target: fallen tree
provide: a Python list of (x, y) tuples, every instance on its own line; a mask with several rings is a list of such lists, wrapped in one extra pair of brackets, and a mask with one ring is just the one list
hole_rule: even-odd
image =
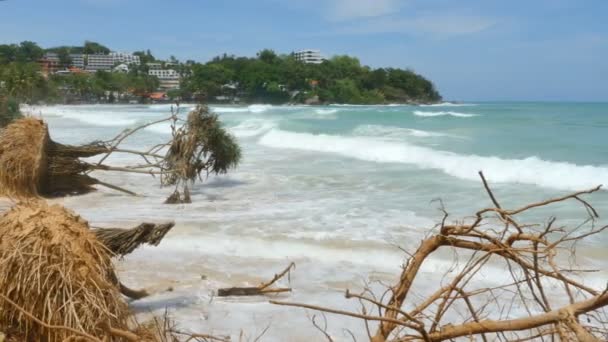
[[(577, 244), (606, 230), (608, 226), (597, 226), (598, 212), (581, 196), (600, 191), (599, 187), (528, 205), (512, 210), (502, 208), (480, 171), (480, 176), (494, 207), (479, 210), (471, 220), (448, 224), (448, 214), (444, 211), (444, 216), (437, 233), (425, 238), (414, 253), (409, 253), (398, 282), (379, 297), (368, 288), (360, 294), (346, 290), (346, 298), (358, 300), (361, 304), (361, 312), (352, 312), (308, 304), (270, 301), (274, 304), (299, 307), (358, 318), (364, 321), (370, 342), (396, 341), (414, 341), (437, 342), (462, 338), (487, 341), (530, 341), (534, 340), (561, 341), (604, 341), (608, 339), (608, 317), (604, 308), (608, 303), (608, 289), (594, 289), (576, 277), (594, 271), (571, 266)], [(543, 224), (524, 224), (518, 219), (529, 211), (569, 200), (578, 201), (588, 213), (588, 217), (582, 224), (572, 227), (558, 227), (554, 217)], [(454, 257), (454, 266), (441, 277), (442, 281), (430, 294), (421, 296), (418, 292), (425, 292), (416, 281), (423, 266), (435, 252), (445, 248), (452, 249)], [(484, 272), (492, 267), (503, 270), (509, 280), (496, 286), (488, 286)], [(331, 341), (331, 335), (322, 330), (325, 336)]]
[[(179, 110), (173, 111), (168, 117), (124, 131), (111, 140), (95, 142), (79, 146), (66, 145), (53, 141), (50, 137), (47, 125), (43, 121), (33, 118), (19, 119), (7, 126), (0, 134), (0, 195), (21, 198), (41, 196), (52, 197), (87, 193), (94, 190), (94, 185), (103, 186), (135, 196), (133, 191), (105, 182), (91, 176), (92, 171), (120, 172), (146, 174), (160, 177), (161, 186), (175, 186), (175, 192), (170, 203), (189, 202), (188, 186), (197, 180), (202, 180), (202, 175), (225, 173), (239, 163), (241, 155), (240, 148), (232, 136), (225, 131), (215, 114), (211, 113), (206, 106), (200, 105), (183, 119), (179, 114)], [(122, 149), (121, 144), (135, 133), (149, 126), (169, 122), (171, 125), (171, 140), (141, 151)], [(142, 162), (136, 165), (118, 166), (103, 163), (114, 153), (130, 154), (141, 157)], [(85, 158), (100, 156), (99, 161), (93, 163)]]
[[(41, 341), (63, 341), (78, 332), (83, 336), (112, 337), (105, 326), (128, 331), (130, 312), (120, 293), (119, 285), (111, 260), (111, 254), (98, 240), (89, 228), (87, 222), (72, 212), (58, 205), (48, 205), (40, 200), (17, 205), (0, 217), (0, 330), (5, 331), (16, 329), (24, 334), (24, 340)], [(54, 326), (64, 326), (70, 329), (53, 329)], [(38, 320), (46, 323), (41, 325)]]

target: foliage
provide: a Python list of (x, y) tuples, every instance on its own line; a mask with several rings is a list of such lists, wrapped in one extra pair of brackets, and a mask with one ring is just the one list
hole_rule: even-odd
[(0, 94), (0, 128), (5, 126), (14, 120), (22, 116), (20, 112), (19, 105), (17, 101), (13, 99), (5, 97)]
[[(320, 64), (307, 64), (297, 61), (290, 55), (277, 55), (274, 51), (266, 49), (259, 52), (256, 58), (249, 58), (224, 55), (217, 57), (205, 64), (193, 64), (191, 73), (182, 82), (182, 96), (200, 96), (212, 101), (218, 95), (238, 96), (249, 102), (267, 102), (271, 103), (300, 102), (317, 95), (324, 102), (335, 103), (378, 104), (390, 102), (407, 103), (425, 103), (441, 101), (441, 97), (431, 82), (411, 70), (391, 69), (373, 69), (362, 65), (358, 59), (350, 56), (337, 56)], [(238, 89), (232, 89), (229, 85), (236, 85)]]
[(108, 54), (110, 53), (110, 49), (98, 43), (89, 41), (85, 41), (83, 51), (84, 54)]
[[(182, 78), (181, 88), (168, 94), (171, 99), (215, 101), (234, 101), (271, 103), (304, 102), (314, 98), (326, 103), (380, 104), (385, 103), (433, 103), (441, 100), (441, 96), (430, 81), (411, 70), (388, 68), (375, 69), (365, 66), (356, 58), (348, 56), (336, 56), (319, 64), (306, 64), (296, 60), (293, 55), (280, 55), (269, 49), (261, 50), (255, 58), (239, 57), (223, 54), (204, 64), (191, 61), (182, 63), (172, 56), (168, 62), (157, 61), (149, 50), (134, 52), (140, 57), (141, 65), (131, 65), (127, 74), (104, 72), (90, 74), (51, 75), (45, 79), (36, 63), (45, 51), (32, 42), (25, 41), (19, 44), (0, 45), (0, 84), (4, 84), (5, 93), (21, 102), (56, 101), (70, 102), (77, 101), (107, 101), (112, 102), (136, 96), (140, 98), (158, 89), (160, 80), (150, 75), (147, 63), (157, 62), (165, 67), (168, 63)], [(46, 51), (57, 53), (60, 66), (64, 68), (72, 64), (70, 55), (76, 53), (87, 54), (108, 53), (110, 49), (96, 42), (86, 41), (82, 47), (62, 46), (51, 48)]]
[(2, 85), (2, 90), (7, 96), (15, 99), (21, 102), (34, 102), (44, 98), (48, 95), (48, 89), (47, 84), (41, 74), (39, 73), (40, 69), (36, 63), (29, 62), (27, 63), (12, 62), (4, 66), (0, 65), (0, 82)]
[(185, 124), (174, 132), (172, 140), (164, 160), (163, 169), (175, 171), (165, 175), (162, 181), (162, 185), (184, 185), (201, 177), (201, 173), (226, 174), (229, 169), (237, 166), (241, 158), (241, 149), (236, 141), (222, 126), (217, 115), (213, 113), (205, 106), (200, 105), (189, 114)]
[(133, 53), (133, 55), (138, 56), (139, 56), (141, 64), (145, 64), (151, 62), (155, 62), (156, 60), (154, 56), (152, 55), (150, 50), (146, 50), (148, 51), (137, 51)]
[(44, 54), (44, 50), (35, 43), (30, 41), (22, 41), (19, 45), (15, 44), (5, 45), (0, 45), (0, 64), (6, 64), (12, 62), (19, 62), (21, 63), (34, 62), (41, 58)]

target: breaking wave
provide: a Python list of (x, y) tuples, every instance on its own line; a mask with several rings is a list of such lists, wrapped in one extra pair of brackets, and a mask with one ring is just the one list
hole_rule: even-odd
[(353, 130), (354, 135), (362, 136), (377, 137), (392, 138), (401, 139), (413, 136), (414, 137), (424, 138), (429, 137), (435, 137), (448, 136), (442, 133), (429, 131), (419, 130), (414, 129), (390, 126), (376, 125), (363, 125), (356, 127), (354, 131)]
[(257, 119), (249, 119), (251, 120), (246, 120), (235, 126), (229, 128), (230, 132), (237, 137), (241, 137), (241, 138), (258, 136), (267, 132), (276, 126), (275, 122), (265, 120)]
[(431, 104), (425, 105), (427, 104), (418, 105), (421, 107), (460, 107), (477, 106), (477, 104), (472, 104), (458, 103), (445, 102), (441, 103), (435, 104)]
[(137, 118), (125, 116), (124, 113), (120, 114), (115, 111), (101, 110), (91, 110), (92, 106), (79, 108), (79, 107), (70, 108), (68, 109), (57, 106), (45, 107), (32, 108), (32, 113), (37, 114), (39, 113), (43, 116), (56, 116), (79, 121), (93, 126), (116, 127), (122, 127), (135, 125), (138, 121)]
[(338, 111), (338, 109), (319, 109), (315, 110), (315, 113), (319, 115), (329, 115), (336, 114)]
[(478, 114), (462, 113), (450, 111), (429, 112), (421, 111), (413, 111), (414, 115), (424, 117), (432, 117), (443, 116), (464, 117), (473, 117), (478, 116)]
[(369, 137), (350, 137), (330, 135), (317, 135), (273, 129), (260, 138), (259, 143), (268, 147), (294, 149), (338, 154), (347, 157), (368, 161), (382, 163), (401, 163), (414, 165), (421, 168), (439, 170), (449, 175), (462, 179), (478, 181), (478, 170), (484, 170), (492, 182), (499, 183), (522, 183), (563, 190), (573, 190), (590, 187), (599, 184), (608, 184), (608, 167), (603, 167), (588, 165), (581, 165), (565, 162), (546, 161), (534, 156), (523, 159), (505, 159), (491, 156), (465, 155), (418, 146), (402, 142), (383, 141)]

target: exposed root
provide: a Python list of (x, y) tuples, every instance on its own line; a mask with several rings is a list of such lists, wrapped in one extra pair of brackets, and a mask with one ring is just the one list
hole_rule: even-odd
[(174, 227), (175, 223), (170, 222), (162, 224), (143, 223), (136, 227), (131, 229), (109, 228), (98, 228), (93, 230), (97, 238), (111, 251), (116, 255), (123, 256), (130, 254), (142, 244), (146, 244), (154, 246), (158, 246), (167, 233)]
[(27, 340), (46, 341), (62, 341), (74, 334), (71, 330), (47, 328), (61, 326), (103, 339), (109, 333), (99, 325), (101, 321), (117, 329), (127, 329), (130, 312), (121, 296), (111, 260), (111, 254), (98, 240), (89, 228), (87, 222), (71, 212), (57, 205), (50, 206), (40, 200), (35, 202), (18, 204), (0, 217), (0, 294), (4, 300), (0, 301), (0, 327), (13, 327), (24, 333)]

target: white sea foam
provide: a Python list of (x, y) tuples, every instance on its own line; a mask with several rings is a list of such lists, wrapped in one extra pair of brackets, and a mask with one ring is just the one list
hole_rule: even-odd
[(251, 137), (258, 136), (262, 134), (267, 132), (276, 126), (275, 122), (265, 120), (257, 119), (250, 119), (244, 121), (237, 125), (229, 128), (229, 131), (237, 137)]
[(460, 103), (442, 102), (444, 103), (432, 104), (424, 104), (419, 106), (424, 107), (462, 107), (473, 106), (477, 106), (477, 104), (470, 104)]
[(276, 148), (285, 148), (332, 153), (368, 161), (383, 163), (402, 163), (415, 165), (424, 169), (435, 169), (455, 177), (474, 181), (478, 181), (478, 171), (483, 170), (491, 181), (497, 183), (522, 183), (563, 190), (573, 190), (590, 187), (599, 184), (608, 184), (608, 167), (603, 167), (587, 165), (582, 166), (565, 162), (546, 161), (536, 157), (530, 157), (523, 159), (503, 159), (496, 157), (488, 157), (473, 155), (464, 155), (422, 147), (402, 142), (389, 142), (367, 137), (350, 137), (326, 135), (317, 135), (284, 131), (274, 128), (261, 138), (259, 143), (265, 146)]
[(255, 105), (250, 105), (248, 108), (249, 112), (254, 113), (262, 113), (272, 109), (273, 106), (269, 105), (253, 104)]
[(100, 110), (86, 110), (86, 108), (80, 108), (76, 107), (67, 109), (62, 107), (39, 107), (32, 111), (32, 114), (40, 114), (43, 116), (50, 116), (61, 117), (78, 121), (95, 126), (105, 126), (112, 127), (116, 126), (120, 127), (133, 125), (137, 122), (137, 118), (129, 117), (123, 113), (118, 113), (114, 111)]
[(381, 137), (395, 139), (401, 139), (413, 136), (422, 138), (448, 136), (442, 133), (398, 127), (393, 126), (375, 125), (360, 125), (353, 130), (354, 135), (374, 137)]
[(422, 111), (413, 111), (414, 115), (424, 117), (432, 117), (443, 116), (464, 117), (473, 117), (478, 116), (478, 114), (464, 113), (449, 111), (430, 112)]
[(210, 107), (212, 111), (218, 113), (245, 113), (250, 111), (247, 107), (229, 107), (219, 106)]
[(271, 105), (258, 104), (254, 104), (246, 107), (240, 106), (235, 107), (221, 106), (215, 106), (211, 107), (212, 111), (219, 113), (262, 113), (268, 111), (274, 107)]
[(338, 109), (319, 109), (315, 110), (315, 113), (319, 115), (329, 115), (336, 114), (338, 111)]
[(146, 127), (145, 130), (148, 131), (161, 134), (171, 134), (171, 122), (162, 122)]

